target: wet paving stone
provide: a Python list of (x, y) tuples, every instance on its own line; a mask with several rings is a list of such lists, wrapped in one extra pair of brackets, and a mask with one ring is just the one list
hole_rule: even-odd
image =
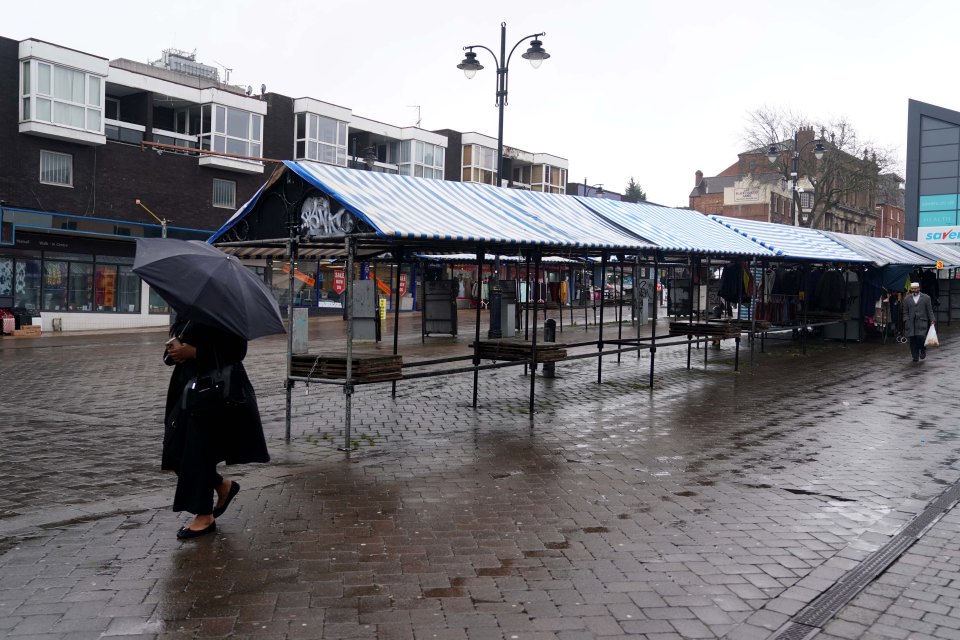
[[(635, 634), (672, 637), (766, 637), (848, 568), (843, 558), (860, 559), (960, 474), (956, 427), (943, 420), (960, 408), (951, 358), (960, 354), (944, 328), (944, 345), (919, 367), (911, 365), (902, 345), (812, 343), (805, 357), (790, 343), (776, 345), (734, 374), (729, 346), (710, 354), (710, 365), (687, 370), (684, 346), (657, 351), (656, 389), (647, 389), (648, 355), (607, 359), (599, 386), (595, 359), (560, 363), (554, 380), (539, 379), (535, 416), (526, 414), (530, 379), (518, 368), (481, 375), (478, 409), (470, 407), (472, 375), (402, 382), (394, 399), (389, 384), (358, 387), (351, 432), (359, 450), (347, 455), (335, 449), (344, 442), (342, 392), (320, 384), (294, 388), (293, 442), (283, 443), (283, 341), (271, 338), (253, 342), (246, 362), (259, 396), (274, 463), (230, 469), (245, 487), (214, 535), (182, 544), (173, 537), (184, 518), (167, 510), (174, 480), (158, 471), (162, 401), (169, 370), (159, 362), (160, 332), (38, 340), (35, 347), (0, 348), (0, 373), (8, 390), (0, 403), (0, 632), (9, 637), (87, 632), (119, 637), (508, 638), (614, 637)], [(933, 545), (918, 546), (842, 611), (821, 635), (845, 638), (861, 627), (880, 637), (915, 620), (943, 636), (959, 594), (950, 590), (960, 570), (952, 512), (929, 532)], [(465, 347), (467, 337), (421, 348), (418, 358)], [(403, 348), (417, 350), (419, 329)]]

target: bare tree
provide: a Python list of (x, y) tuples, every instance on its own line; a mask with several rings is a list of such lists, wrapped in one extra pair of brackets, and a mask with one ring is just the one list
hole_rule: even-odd
[[(811, 228), (821, 228), (826, 213), (841, 207), (851, 208), (853, 202), (857, 202), (856, 209), (871, 210), (872, 202), (869, 196), (875, 192), (879, 175), (895, 169), (894, 155), (890, 149), (860, 139), (851, 123), (844, 118), (822, 121), (815, 121), (787, 110), (764, 106), (748, 113), (749, 122), (744, 131), (744, 140), (749, 150), (745, 153), (765, 155), (772, 144), (780, 151), (777, 161), (768, 168), (789, 180), (796, 135), (802, 149), (800, 153), (798, 178), (807, 178), (814, 186)], [(818, 161), (814, 154), (814, 145), (803, 146), (805, 141), (821, 138), (827, 153)], [(861, 193), (860, 202), (854, 198)]]

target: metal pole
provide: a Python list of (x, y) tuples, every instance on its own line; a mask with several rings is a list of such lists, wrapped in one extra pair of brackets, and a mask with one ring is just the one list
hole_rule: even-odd
[(287, 348), (287, 377), (285, 383), (285, 441), (289, 442), (291, 438), (292, 400), (292, 391), (295, 383), (292, 379), (293, 325), (293, 310), (294, 276), (298, 252), (298, 243), (293, 223), (290, 223), (290, 235), (287, 249), (290, 271), (288, 278)]
[(574, 277), (574, 269), (571, 265), (568, 270), (568, 276), (569, 282), (568, 291), (568, 295), (570, 302), (570, 324), (572, 329), (574, 322), (574, 301), (576, 298), (576, 293), (574, 285), (575, 278)]
[(473, 389), (472, 404), (473, 408), (477, 408), (478, 398), (478, 383), (479, 369), (476, 368), (480, 365), (480, 331), (482, 288), (482, 280), (484, 253), (484, 247), (480, 246), (477, 255), (478, 272), (477, 289), (476, 319), (473, 364), (475, 368), (473, 373)]
[(621, 361), (621, 355), (620, 351), (622, 338), (623, 308), (623, 303), (624, 299), (623, 292), (623, 282), (624, 268), (623, 263), (625, 258), (622, 254), (618, 256), (618, 261), (620, 268), (620, 283), (618, 307), (618, 348), (617, 359), (618, 365)]
[(586, 267), (585, 265), (581, 267), (581, 287), (582, 291), (580, 296), (583, 301), (584, 309), (584, 326), (585, 332), (587, 332), (589, 323), (587, 308), (587, 297), (582, 294), (586, 293), (591, 295), (586, 286)]
[(659, 267), (659, 255), (655, 250), (654, 255), (654, 281), (653, 312), (650, 353), (651, 360), (650, 365), (649, 384), (651, 391), (654, 386), (654, 368), (656, 348), (656, 340), (657, 324), (659, 309), (659, 296), (656, 292), (656, 285), (658, 277)]
[(603, 339), (604, 303), (606, 281), (605, 283), (607, 256), (605, 250), (602, 254), (600, 280), (601, 289), (600, 290), (600, 320), (598, 330), (598, 340), (597, 344), (598, 352), (598, 366), (597, 383), (600, 384), (602, 380), (602, 367)]
[[(530, 304), (534, 295), (533, 288), (531, 285), (530, 276), (530, 265), (531, 255), (528, 251), (526, 258), (526, 271), (525, 275), (526, 281), (526, 297), (525, 310), (524, 339), (529, 341), (530, 309)], [(536, 321), (535, 316), (533, 321)]]
[[(403, 251), (403, 246), (397, 248), (397, 276), (395, 282), (390, 283), (395, 286), (394, 323), (393, 355), (397, 355), (398, 351), (399, 315), (400, 307), (400, 289), (399, 285), (400, 279), (400, 274), (402, 269)], [(396, 380), (392, 381), (391, 397), (396, 397)]]
[[(752, 295), (751, 331), (750, 336), (750, 365), (753, 366), (754, 362), (754, 355), (756, 328), (756, 309), (757, 287), (755, 286)], [(765, 287), (765, 269), (761, 273), (760, 286), (761, 288)], [(752, 260), (753, 269), (755, 269), (756, 261), (756, 256)]]
[(802, 293), (802, 315), (801, 338), (802, 354), (806, 356), (806, 338), (807, 312), (809, 301), (807, 298), (806, 286), (808, 265), (804, 264), (801, 269), (802, 277), (801, 289)]
[(792, 184), (791, 205), (791, 215), (794, 226), (799, 226), (796, 204), (797, 198), (797, 186), (799, 166), (799, 162), (798, 137), (799, 131), (795, 131), (794, 140), (794, 147), (792, 151), (791, 166), (791, 180)]
[(640, 297), (639, 278), (639, 256), (635, 256), (634, 273), (634, 292), (636, 311), (635, 315), (637, 331), (637, 359), (640, 358), (641, 327), (643, 315), (643, 309), (642, 307), (645, 303), (645, 299)]
[(346, 377), (344, 386), (345, 404), (344, 445), (338, 450), (345, 451), (351, 451), (351, 421), (353, 388), (352, 371), (353, 345), (353, 297), (354, 293), (353, 276), (355, 245), (352, 237), (345, 240), (347, 254), (346, 261), (345, 283), (346, 289), (347, 316), (346, 367)]
[[(535, 325), (532, 336), (531, 353), (530, 382), (529, 409), (529, 415), (532, 420), (534, 413), (535, 391), (535, 384), (537, 365), (537, 352), (536, 348), (537, 340), (537, 328)], [(539, 248), (534, 258), (535, 277), (539, 282), (539, 274), (541, 257)], [(536, 324), (537, 300), (535, 297), (534, 302), (534, 312), (533, 317)]]

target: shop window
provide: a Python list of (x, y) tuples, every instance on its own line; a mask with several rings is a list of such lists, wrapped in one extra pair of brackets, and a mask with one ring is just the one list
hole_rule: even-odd
[(17, 258), (14, 265), (14, 306), (33, 310), (40, 309), (41, 259), (23, 259)]
[(93, 265), (89, 263), (74, 263), (68, 263), (69, 267), (67, 298), (67, 309), (71, 311), (92, 311), (92, 299)]
[(168, 304), (163, 299), (154, 289), (150, 289), (149, 294), (149, 313), (154, 314), (169, 314), (171, 310)]
[(69, 270), (67, 261), (46, 260), (43, 264), (42, 299), (41, 310), (52, 311), (67, 310), (67, 290)]
[(119, 274), (117, 289), (117, 310), (121, 312), (134, 313), (139, 313), (141, 308), (141, 290), (140, 279), (132, 270), (132, 266), (122, 265), (119, 268)]
[(45, 150), (41, 150), (40, 155), (40, 183), (47, 184), (72, 187), (73, 174), (72, 167), (72, 155), (60, 153)]

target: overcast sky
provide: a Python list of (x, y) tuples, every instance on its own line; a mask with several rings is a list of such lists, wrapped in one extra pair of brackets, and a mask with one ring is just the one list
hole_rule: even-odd
[(155, 60), (169, 47), (196, 52), (198, 61), (232, 68), (229, 81), (296, 97), (307, 96), (353, 109), (353, 114), (400, 126), (416, 124), (418, 104), (422, 128), (476, 131), (496, 138), (495, 63), (484, 51), (477, 57), (486, 68), (469, 82), (457, 68), (465, 45), (481, 44), (499, 52), (500, 22), (507, 22), (507, 49), (527, 34), (544, 31), (543, 46), (552, 56), (536, 71), (521, 56), (528, 44), (520, 44), (510, 64), (509, 104), (505, 113), (504, 143), (527, 151), (551, 153), (569, 160), (569, 182), (599, 183), (621, 193), (632, 175), (652, 201), (686, 207), (697, 169), (714, 176), (737, 159), (749, 112), (762, 106), (789, 109), (815, 120), (846, 117), (862, 137), (893, 149), (904, 163), (908, 98), (960, 110), (960, 83), (955, 79), (960, 3), (953, 0), (815, 0), (780, 2), (754, 0), (659, 2), (644, 0), (457, 2), (434, 0), (211, 1), (113, 2), (48, 0), (4, 4), (0, 35), (16, 39), (33, 37), (112, 59)]

